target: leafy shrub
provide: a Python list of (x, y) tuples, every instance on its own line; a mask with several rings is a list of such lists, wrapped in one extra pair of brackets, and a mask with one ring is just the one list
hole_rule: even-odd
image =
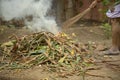
[(102, 23), (102, 28), (104, 31), (104, 33), (107, 39), (109, 39), (111, 36), (111, 32), (112, 34), (111, 29), (111, 25), (108, 23), (104, 23), (103, 25)]

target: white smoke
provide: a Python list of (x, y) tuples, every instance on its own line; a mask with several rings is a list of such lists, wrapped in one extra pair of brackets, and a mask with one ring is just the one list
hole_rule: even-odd
[[(53, 33), (57, 33), (58, 31), (57, 25), (55, 19), (48, 16), (47, 15), (48, 12), (51, 8), (52, 4), (52, 0), (0, 0), (0, 15), (3, 19), (8, 21), (14, 19), (24, 19), (26, 24), (28, 28), (34, 31), (38, 32), (42, 30), (46, 30), (51, 32)], [(28, 21), (27, 18), (25, 21), (25, 17), (27, 16), (31, 16), (33, 17), (32, 21)]]

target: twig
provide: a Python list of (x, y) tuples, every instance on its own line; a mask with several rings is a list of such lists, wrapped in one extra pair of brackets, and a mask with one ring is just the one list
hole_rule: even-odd
[(4, 64), (6, 65), (0, 66), (0, 70), (5, 68), (6, 67), (10, 65), (8, 64)]
[(108, 78), (112, 80), (113, 80), (113, 78), (109, 76), (108, 76), (96, 75), (88, 73), (85, 73), (86, 75), (91, 76), (103, 78)]
[(115, 62), (120, 61), (120, 60), (111, 60), (113, 61), (109, 60), (101, 60), (103, 61), (95, 62), (96, 63), (102, 63), (111, 62)]
[(92, 74), (88, 73), (85, 73), (86, 75), (91, 76), (104, 78), (107, 76), (97, 75)]

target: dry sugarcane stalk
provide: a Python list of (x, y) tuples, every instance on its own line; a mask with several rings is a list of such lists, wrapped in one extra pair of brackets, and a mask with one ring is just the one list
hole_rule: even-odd
[[(7, 50), (9, 51), (18, 44), (17, 47), (19, 48), (15, 48), (14, 52), (16, 53), (9, 52), (13, 54), (9, 55), (5, 54), (5, 56), (8, 56), (11, 61), (11, 58), (13, 58), (13, 61), (10, 63), (14, 65), (14, 61), (16, 63), (17, 61), (18, 65), (17, 67), (22, 66), (29, 67), (29, 68), (34, 66), (43, 64), (46, 65), (48, 64), (48, 66), (53, 65), (57, 70), (60, 66), (61, 68), (59, 69), (65, 68), (66, 70), (67, 66), (71, 66), (72, 68), (77, 68), (72, 66), (74, 65), (78, 67), (78, 64), (83, 64), (80, 62), (82, 62), (85, 60), (81, 58), (84, 56), (81, 54), (85, 53), (80, 51), (81, 47), (80, 46), (76, 46), (76, 44), (75, 42), (71, 42), (72, 40), (67, 37), (69, 36), (64, 36), (61, 34), (60, 34), (57, 36), (51, 33), (47, 32), (41, 32), (37, 33), (31, 35), (23, 37), (25, 38), (17, 39), (16, 37), (16, 43), (12, 43), (15, 44), (11, 46), (11, 48), (4, 47), (6, 48), (5, 53)], [(77, 60), (77, 57), (80, 57), (80, 60)], [(6, 63), (7, 62), (3, 60), (3, 62), (4, 62)], [(73, 54), (72, 51), (72, 50), (74, 50)], [(16, 56), (14, 57), (13, 57), (11, 56)], [(22, 62), (23, 60), (24, 62), (24, 63)], [(14, 58), (16, 57), (17, 57), (18, 58)], [(57, 67), (55, 66), (58, 65)], [(42, 49), (42, 53), (41, 51)], [(76, 69), (72, 69), (74, 70)], [(9, 68), (9, 65), (8, 66)]]
[(85, 15), (93, 8), (97, 5), (97, 0), (94, 0), (90, 6), (88, 7), (90, 8), (88, 8), (84, 11), (81, 13), (80, 13), (74, 17), (72, 18), (71, 18), (63, 23), (62, 28), (68, 28), (69, 27), (80, 19)]

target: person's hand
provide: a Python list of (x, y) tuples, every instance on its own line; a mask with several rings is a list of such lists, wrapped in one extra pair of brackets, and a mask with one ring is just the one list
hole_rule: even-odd
[(114, 12), (115, 10), (116, 9), (112, 6), (109, 8), (111, 12)]

